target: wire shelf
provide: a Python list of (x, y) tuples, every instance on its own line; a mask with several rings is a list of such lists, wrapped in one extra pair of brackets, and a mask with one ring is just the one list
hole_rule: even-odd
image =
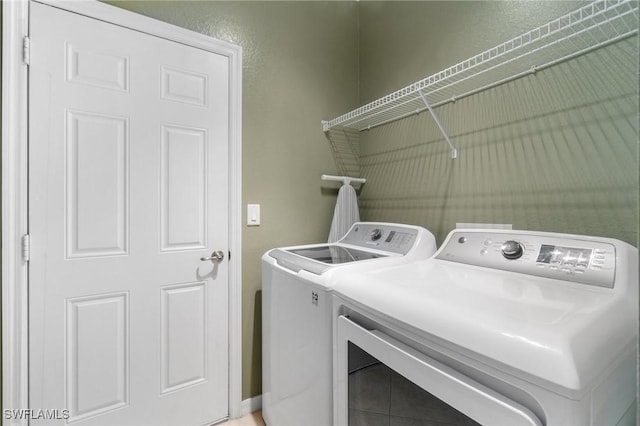
[(334, 119), (322, 122), (325, 132), (338, 125), (362, 131), (400, 119), (462, 98), (576, 57), (634, 35), (638, 33), (638, 0), (597, 0), (589, 4), (541, 26), (390, 94)]

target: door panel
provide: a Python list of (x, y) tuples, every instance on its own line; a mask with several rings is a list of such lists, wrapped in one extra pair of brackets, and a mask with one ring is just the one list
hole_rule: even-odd
[[(65, 350), (67, 354), (67, 392), (68, 398), (66, 408), (78, 419), (126, 406), (130, 402), (128, 392), (129, 385), (128, 314), (128, 293), (118, 293), (67, 300), (66, 338), (67, 342)], [(98, 334), (95, 324), (102, 324)], [(100, 383), (99, 388), (94, 385)]]
[(33, 2), (30, 6), (31, 29), (29, 186), (31, 254), (30, 274), (30, 405), (34, 409), (68, 409), (74, 424), (209, 424), (228, 415), (228, 262), (199, 261), (215, 250), (228, 251), (228, 213), (229, 63), (226, 57)]
[[(207, 378), (206, 369), (207, 331), (206, 312), (206, 285), (202, 282), (183, 284), (162, 289), (162, 351), (161, 355), (162, 393), (171, 392), (189, 386), (203, 382)], [(190, 329), (190, 333), (182, 333), (186, 329)]]
[(161, 169), (161, 215), (162, 219), (161, 238), (163, 251), (173, 251), (206, 248), (207, 189), (206, 171), (207, 149), (206, 143), (207, 137), (206, 130), (162, 124)]
[[(128, 162), (129, 142), (128, 131), (129, 127), (128, 118), (66, 110), (66, 177), (65, 190), (67, 198), (66, 213), (66, 239), (67, 257), (72, 258), (128, 254), (129, 226), (128, 207), (129, 171)], [(101, 224), (96, 228), (95, 223)]]

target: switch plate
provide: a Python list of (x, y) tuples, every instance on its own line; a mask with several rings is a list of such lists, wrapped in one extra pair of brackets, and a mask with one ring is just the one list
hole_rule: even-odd
[(247, 207), (247, 226), (259, 226), (260, 224), (260, 205), (258, 204), (248, 204)]

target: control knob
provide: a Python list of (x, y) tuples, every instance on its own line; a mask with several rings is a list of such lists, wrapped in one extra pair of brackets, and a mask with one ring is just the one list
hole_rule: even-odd
[(371, 231), (370, 234), (371, 241), (375, 241), (379, 240), (382, 236), (382, 232), (380, 229), (376, 228)]
[(524, 247), (521, 243), (514, 240), (508, 240), (502, 245), (501, 250), (503, 256), (507, 259), (514, 260), (520, 258), (524, 253)]

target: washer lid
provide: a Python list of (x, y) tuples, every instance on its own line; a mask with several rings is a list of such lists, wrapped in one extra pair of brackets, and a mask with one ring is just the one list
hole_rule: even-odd
[(297, 255), (312, 259), (313, 260), (332, 265), (352, 262), (362, 260), (386, 257), (386, 255), (355, 249), (337, 245), (324, 245), (326, 246), (321, 246), (293, 249), (289, 249), (288, 251)]
[(275, 249), (268, 252), (268, 255), (276, 260), (278, 264), (292, 271), (297, 272), (304, 270), (319, 275), (336, 265), (371, 259), (387, 257), (385, 254), (364, 251), (335, 244), (323, 245), (292, 248)]
[(481, 354), (481, 360), (507, 372), (570, 396), (582, 391), (627, 348), (637, 339), (637, 299), (612, 289), (598, 287), (434, 259), (430, 259), (405, 265), (392, 266), (363, 273), (342, 275), (337, 280), (333, 290), (339, 295), (407, 326), (409, 330), (429, 338), (454, 344), (453, 348), (467, 354)]

